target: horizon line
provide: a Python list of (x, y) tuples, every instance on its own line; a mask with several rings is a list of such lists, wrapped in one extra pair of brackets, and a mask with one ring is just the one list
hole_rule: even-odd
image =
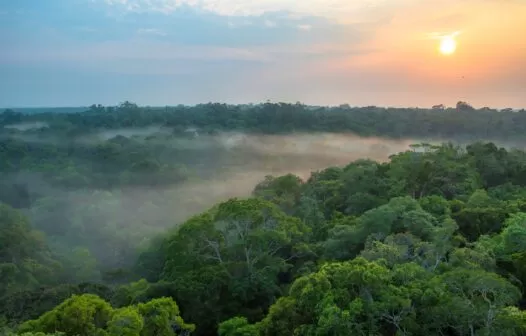
[[(130, 101), (126, 101), (143, 108), (166, 108), (183, 106), (186, 107), (195, 107), (199, 105), (216, 104), (222, 104), (234, 106), (253, 105), (261, 105), (266, 103), (277, 104), (291, 104), (289, 105), (300, 104), (309, 107), (321, 107), (328, 108), (341, 107), (347, 105), (351, 108), (370, 108), (372, 107), (388, 109), (413, 109), (432, 110), (434, 105), (426, 107), (405, 105), (377, 105), (373, 104), (369, 105), (352, 105), (348, 103), (330, 104), (309, 104), (299, 101), (293, 102), (265, 100), (267, 101), (240, 103), (232, 103), (217, 101), (201, 102), (203, 103), (186, 104), (182, 103), (161, 105), (140, 104)], [(78, 109), (82, 108), (88, 109), (93, 105), (100, 105), (104, 107), (115, 107), (125, 102), (125, 101), (115, 104), (100, 104), (78, 105), (74, 106), (70, 105), (44, 106), (4, 106), (0, 107), (1, 114), (6, 110), (10, 110), (25, 109)], [(512, 109), (514, 111), (526, 110), (526, 107), (514, 107), (510, 106), (504, 107), (492, 107), (490, 106), (476, 107), (468, 102), (475, 110), (487, 109), (498, 110)], [(445, 110), (450, 109), (454, 109), (457, 107), (440, 104), (435, 104), (438, 105), (443, 105)]]

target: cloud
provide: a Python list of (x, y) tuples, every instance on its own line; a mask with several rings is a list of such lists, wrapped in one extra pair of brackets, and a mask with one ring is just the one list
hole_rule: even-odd
[(207, 46), (195, 46), (175, 45), (170, 43), (142, 40), (131, 40), (133, 41), (105, 42), (93, 44), (47, 48), (38, 47), (20, 50), (5, 50), (0, 53), (0, 59), (2, 63), (21, 64), (27, 64), (35, 62), (69, 62), (76, 63), (80, 66), (79, 62), (96, 62), (119, 61), (142, 60), (154, 62), (163, 60), (170, 61), (199, 60), (203, 61), (226, 60), (264, 62), (269, 60), (269, 55), (256, 49)]
[(299, 30), (306, 31), (310, 31), (312, 28), (312, 26), (307, 24), (299, 24), (301, 25), (297, 25), (297, 27)]
[(335, 43), (325, 43), (294, 45), (289, 44), (268, 46), (227, 47), (208, 45), (189, 45), (173, 44), (168, 42), (138, 39), (126, 41), (116, 41), (57, 46), (50, 48), (45, 45), (32, 46), (21, 49), (7, 49), (0, 51), (0, 63), (16, 65), (53, 64), (73, 64), (77, 67), (81, 67), (86, 64), (92, 64), (96, 63), (103, 67), (107, 67), (110, 62), (125, 62), (131, 68), (136, 67), (136, 64), (151, 64), (146, 68), (140, 70), (147, 73), (149, 67), (160, 62), (183, 64), (190, 61), (209, 62), (235, 61), (256, 64), (276, 64), (290, 61), (295, 63), (298, 59), (309, 60), (339, 58), (348, 58), (358, 55), (369, 54), (377, 50), (365, 49), (357, 45), (347, 45)]
[[(65, 12), (59, 12), (47, 2), (46, 8), (42, 8), (16, 20), (18, 22), (0, 22), (0, 42), (8, 41), (13, 48), (24, 47), (37, 44), (44, 44), (51, 48), (58, 44), (74, 46), (87, 41), (95, 43), (106, 41), (129, 41), (136, 38), (161, 41), (178, 45), (211, 45), (238, 48), (264, 45), (269, 46), (287, 44), (291, 45), (341, 42), (346, 43), (357, 43), (367, 37), (358, 29), (361, 27), (340, 25), (320, 17), (293, 14), (282, 12), (270, 12), (260, 16), (222, 16), (213, 12), (199, 10), (195, 8), (181, 7), (167, 15), (160, 12), (144, 12), (127, 11), (128, 5), (137, 0), (112, 0), (100, 7), (103, 0), (78, 0)], [(308, 35), (300, 29), (308, 29), (307, 26), (314, 27)], [(44, 33), (52, 27), (56, 33)], [(112, 11), (115, 15), (108, 15), (108, 11)], [(125, 11), (123, 15), (116, 13)], [(94, 4), (88, 1), (98, 1)], [(56, 2), (61, 0), (48, 0)]]
[(168, 14), (182, 8), (192, 8), (218, 14), (224, 16), (260, 16), (266, 13), (289, 13), (291, 17), (316, 16), (348, 22), (353, 21), (362, 21), (368, 14), (407, 4), (417, 3), (419, 0), (334, 0), (330, 1), (324, 0), (255, 0), (249, 1), (243, 0), (129, 0), (100, 0), (113, 7), (119, 7), (123, 10), (133, 12), (159, 12)]
[[(172, 14), (180, 10), (192, 9), (204, 13), (212, 13), (223, 16), (232, 17), (257, 17), (272, 13), (282, 13), (290, 20), (306, 17), (315, 17), (324, 18), (336, 23), (345, 24), (386, 22), (401, 12), (410, 12), (415, 8), (427, 7), (427, 11), (421, 12), (418, 16), (426, 17), (432, 24), (450, 24), (454, 22), (460, 22), (473, 15), (474, 10), (467, 12), (463, 9), (461, 13), (455, 12), (455, 8), (474, 8), (488, 4), (496, 4), (501, 7), (524, 6), (524, 0), (466, 0), (462, 1), (454, 0), (311, 0), (176, 0), (92, 0), (106, 3), (116, 10), (136, 13), (155, 12), (167, 14)], [(440, 13), (441, 18), (431, 18), (433, 13)]]
[[(124, 6), (126, 10), (131, 11), (141, 11), (144, 7), (145, 9), (144, 5), (148, 5), (150, 1), (134, 0), (104, 0), (108, 5), (113, 6)], [(162, 1), (157, 1), (160, 2)]]

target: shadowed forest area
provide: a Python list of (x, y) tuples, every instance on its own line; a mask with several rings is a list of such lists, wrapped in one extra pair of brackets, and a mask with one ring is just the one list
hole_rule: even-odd
[(126, 102), (112, 108), (94, 104), (86, 110), (23, 113), (7, 110), (0, 114), (0, 335), (125, 336), (213, 335), (230, 336), (297, 335), (487, 335), (526, 335), (526, 111), (475, 109), (463, 102), (454, 109), (402, 109), (371, 107), (322, 107), (268, 102), (256, 105), (209, 104), (156, 108)]

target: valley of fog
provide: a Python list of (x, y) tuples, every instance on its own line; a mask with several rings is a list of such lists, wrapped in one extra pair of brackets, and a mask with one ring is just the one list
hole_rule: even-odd
[[(89, 140), (94, 145), (100, 140), (108, 140), (118, 135), (130, 137), (144, 141), (160, 142), (164, 146), (187, 150), (192, 159), (194, 178), (180, 184), (157, 187), (127, 187), (123, 189), (111, 191), (114, 196), (118, 196), (123, 204), (127, 204), (125, 211), (137, 219), (165, 227), (169, 227), (228, 198), (249, 196), (255, 186), (268, 175), (276, 176), (292, 173), (306, 180), (312, 172), (336, 165), (343, 166), (356, 159), (369, 158), (380, 161), (388, 159), (389, 155), (408, 149), (413, 140), (403, 140), (397, 141), (378, 138), (364, 138), (343, 134), (318, 134), (272, 135), (222, 134), (211, 136), (205, 135), (192, 138), (155, 138), (151, 140), (144, 139), (145, 136), (159, 134), (158, 129), (151, 128), (140, 130), (133, 129), (109, 131), (81, 138), (79, 141), (84, 143)], [(50, 187), (38, 179), (25, 176), (19, 180), (29, 181), (33, 188), (44, 194), (67, 193), (70, 202), (95, 203), (102, 201), (98, 192), (90, 201), (86, 198), (93, 190), (71, 191), (59, 190)], [(167, 207), (156, 207), (153, 213), (140, 207), (152, 203), (159, 204), (162, 197), (162, 204)], [(45, 140), (23, 135), (16, 137), (30, 142)], [(166, 218), (166, 223), (159, 223), (158, 218)], [(206, 170), (206, 174), (198, 173)]]
[(31, 122), (19, 123), (3, 126), (7, 129), (14, 129), (20, 131), (24, 131), (43, 128), (48, 127), (48, 124), (44, 122), (38, 122), (40, 121), (36, 122)]
[[(125, 136), (141, 143), (179, 149), (184, 155), (175, 159), (168, 156), (160, 159), (183, 164), (191, 177), (184, 182), (153, 187), (139, 186), (128, 186), (111, 190), (101, 190), (86, 188), (79, 190), (68, 190), (54, 186), (38, 175), (21, 172), (14, 179), (26, 183), (32, 192), (42, 197), (26, 211), (36, 229), (46, 225), (46, 232), (57, 250), (67, 251), (72, 246), (83, 246), (88, 248), (101, 265), (105, 263), (108, 268), (126, 266), (138, 251), (146, 246), (155, 235), (184, 221), (191, 216), (208, 209), (217, 203), (233, 197), (248, 197), (256, 185), (268, 175), (276, 176), (292, 173), (306, 180), (312, 172), (332, 166), (344, 166), (354, 160), (367, 158), (384, 162), (390, 155), (409, 149), (411, 144), (425, 142), (425, 139), (392, 140), (380, 138), (363, 138), (348, 134), (323, 133), (278, 135), (260, 135), (233, 133), (223, 133), (215, 135), (200, 135), (192, 130), (187, 136), (172, 136), (170, 132), (159, 127), (111, 130), (79, 137), (72, 141), (93, 147), (117, 136)], [(28, 142), (49, 142), (60, 147), (60, 140), (36, 136), (30, 132), (21, 132), (12, 136)], [(521, 147), (516, 144), (504, 144), (497, 141), (499, 145)], [(426, 142), (437, 143), (441, 140), (430, 140)], [(51, 226), (39, 223), (58, 223)]]

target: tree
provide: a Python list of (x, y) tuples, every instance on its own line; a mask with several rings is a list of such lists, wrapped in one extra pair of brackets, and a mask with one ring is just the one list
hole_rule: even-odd
[(46, 243), (45, 237), (42, 233), (32, 229), (28, 222), (28, 219), (20, 212), (6, 205), (0, 203), (0, 298), (5, 295), (20, 289), (35, 288), (40, 284), (53, 284), (57, 279), (57, 273), (59, 273), (61, 268), (61, 264), (53, 258)]
[(491, 335), (495, 334), (516, 335), (517, 331), (524, 330), (524, 314), (518, 312), (514, 306), (520, 296), (518, 289), (498, 275), (480, 270), (457, 269), (440, 274), (434, 274), (413, 263), (402, 263), (389, 268), (383, 266), (381, 259), (376, 262), (368, 262), (360, 257), (348, 262), (326, 264), (317, 272), (298, 279), (292, 285), (288, 296), (280, 298), (270, 309), (268, 315), (260, 322), (251, 325), (244, 320), (235, 318), (222, 323), (224, 335), (242, 335), (242, 331), (257, 329), (259, 335), (293, 334), (310, 335), (346, 335), (350, 333), (360, 335), (395, 335), (432, 334), (473, 335), (478, 334)]
[(105, 301), (96, 295), (85, 294), (83, 295), (74, 295), (38, 318), (24, 323), (19, 327), (19, 332), (41, 332), (45, 333), (60, 332), (67, 336), (188, 336), (195, 329), (194, 325), (185, 323), (181, 317), (177, 304), (170, 298), (160, 298), (136, 305), (120, 308), (115, 310)]
[(474, 109), (471, 105), (466, 102), (462, 101), (458, 101), (456, 105), (457, 111), (473, 111)]
[(508, 210), (505, 208), (492, 206), (490, 207), (476, 208), (468, 207), (464, 208), (459, 211), (452, 214), (452, 216), (458, 224), (460, 232), (470, 241), (475, 241), (480, 235), (495, 233), (499, 232), (508, 214)]
[(500, 331), (495, 323), (497, 317), (503, 309), (517, 303), (521, 295), (519, 290), (497, 274), (476, 270), (456, 269), (434, 278), (433, 284), (441, 283), (447, 292), (432, 309), (429, 313), (442, 316), (442, 328), (449, 324), (460, 334), (494, 334)]
[(247, 319), (243, 317), (236, 317), (221, 323), (218, 328), (218, 336), (259, 336), (259, 332), (256, 326), (250, 325)]
[[(215, 328), (216, 324), (231, 314), (241, 314), (249, 318), (261, 317), (264, 307), (270, 305), (281, 290), (278, 280), (294, 276), (289, 270), (310, 255), (307, 245), (302, 242), (309, 234), (309, 228), (298, 219), (286, 215), (270, 202), (260, 199), (237, 200), (233, 199), (219, 205), (205, 213), (194, 217), (182, 225), (167, 242), (166, 260), (162, 279), (176, 283), (177, 299), (183, 308), (185, 318), (191, 320), (204, 321), (198, 325), (198, 333)], [(207, 302), (205, 311), (200, 303)]]
[(397, 195), (406, 194), (414, 198), (421, 198), (426, 196), (435, 195), (443, 196), (447, 199), (470, 194), (480, 187), (480, 179), (477, 171), (469, 163), (462, 152), (461, 148), (453, 146), (452, 144), (444, 144), (440, 146), (433, 146), (426, 144), (422, 144), (415, 147), (415, 151), (407, 151), (391, 157), (388, 174), (391, 178), (392, 194)]
[[(170, 298), (158, 298), (145, 303), (141, 303), (136, 306), (138, 311), (144, 319), (144, 326), (140, 335), (143, 336), (170, 336), (174, 335), (187, 336), (195, 329), (195, 326), (190, 324), (186, 324), (180, 316), (179, 306)], [(137, 322), (134, 323), (138, 326)]]
[(298, 202), (301, 194), (302, 180), (298, 177), (290, 174), (279, 177), (268, 176), (254, 188), (253, 196), (262, 198), (272, 202), (279, 206), (286, 214), (293, 214), (293, 210)]
[(126, 308), (121, 308), (115, 311), (114, 312), (111, 319), (108, 323), (108, 332), (110, 336), (141, 336), (141, 332), (144, 326), (144, 320), (135, 307), (124, 307)]
[(408, 277), (398, 280), (398, 276), (392, 277), (388, 269), (374, 262), (368, 262), (361, 258), (342, 263), (332, 263), (324, 265), (319, 272), (297, 279), (291, 288), (289, 296), (281, 299), (271, 307), (269, 313), (265, 319), (256, 325), (262, 335), (289, 334), (315, 335), (322, 334), (347, 335), (351, 332), (355, 334), (374, 334), (380, 332), (383, 321), (402, 333), (411, 324), (411, 295), (418, 296), (419, 292), (408, 290), (404, 293), (395, 287), (386, 285), (391, 281), (402, 281), (399, 285), (408, 284), (420, 277), (425, 276), (425, 272), (409, 273), (405, 270), (398, 272), (405, 275), (413, 274), (417, 278)]
[(57, 331), (63, 332), (68, 336), (84, 336), (103, 335), (103, 332), (111, 318), (112, 312), (112, 307), (106, 302), (95, 295), (90, 294), (78, 295), (74, 295), (52, 310), (44, 314), (36, 320), (32, 320), (25, 323), (20, 327), (20, 332), (40, 332), (49, 333)]

